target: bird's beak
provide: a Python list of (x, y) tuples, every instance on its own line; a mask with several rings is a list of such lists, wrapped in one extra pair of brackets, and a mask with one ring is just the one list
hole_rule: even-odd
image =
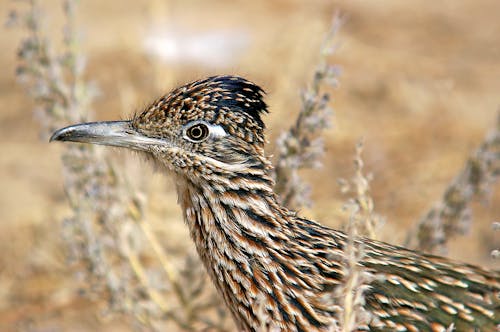
[(103, 145), (121, 147), (137, 150), (148, 151), (148, 147), (152, 145), (158, 145), (162, 143), (161, 139), (147, 137), (137, 131), (132, 126), (130, 121), (107, 121), (105, 122), (97, 122), (85, 123), (69, 126), (58, 130), (54, 132), (49, 141), (68, 141)]

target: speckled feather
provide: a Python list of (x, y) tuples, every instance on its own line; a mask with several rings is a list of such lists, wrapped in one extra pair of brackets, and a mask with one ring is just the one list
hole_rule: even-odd
[[(182, 86), (156, 101), (131, 121), (131, 128), (143, 136), (161, 139), (165, 143), (150, 148), (147, 152), (155, 161), (175, 176), (180, 205), (198, 252), (210, 276), (231, 312), (239, 329), (243, 331), (260, 331), (264, 318), (271, 327), (287, 331), (328, 331), (341, 312), (333, 292), (343, 281), (347, 258), (344, 252), (347, 242), (346, 234), (300, 217), (279, 204), (273, 189), (272, 166), (264, 154), (264, 124), (260, 116), (267, 111), (262, 89), (243, 78), (228, 76), (216, 76)], [(492, 271), (360, 237), (357, 242), (363, 245), (365, 255), (361, 263), (367, 271), (375, 275), (365, 292), (365, 309), (370, 315), (371, 321), (359, 330), (384, 331), (444, 331), (453, 323), (457, 331), (495, 331), (500, 321), (500, 272)], [(199, 121), (222, 128), (227, 135), (208, 138), (199, 142), (192, 142), (184, 138), (186, 127)]]

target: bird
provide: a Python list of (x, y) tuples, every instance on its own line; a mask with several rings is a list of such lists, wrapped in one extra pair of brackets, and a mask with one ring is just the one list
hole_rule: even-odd
[[(280, 331), (329, 331), (340, 319), (338, 298), (333, 295), (345, 281), (348, 262), (347, 251), (350, 237), (345, 233), (300, 216), (297, 212), (282, 206), (274, 190), (273, 167), (265, 152), (265, 125), (262, 118), (268, 112), (264, 89), (239, 76), (219, 75), (187, 83), (156, 100), (128, 120), (80, 123), (54, 131), (50, 141), (65, 141), (121, 147), (137, 151), (153, 162), (157, 168), (173, 178), (184, 219), (201, 260), (240, 331), (260, 331), (265, 327)], [(365, 286), (363, 310), (368, 313), (367, 320), (358, 326), (357, 331), (498, 331), (500, 324), (500, 272), (416, 251), (363, 237), (356, 237), (353, 242), (364, 249), (358, 264), (360, 268), (374, 276)]]

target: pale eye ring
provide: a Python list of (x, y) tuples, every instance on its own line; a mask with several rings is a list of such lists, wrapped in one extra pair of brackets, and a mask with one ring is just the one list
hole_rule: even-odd
[(186, 136), (191, 140), (195, 142), (200, 142), (209, 136), (209, 129), (207, 125), (203, 123), (197, 123), (193, 125), (186, 129)]

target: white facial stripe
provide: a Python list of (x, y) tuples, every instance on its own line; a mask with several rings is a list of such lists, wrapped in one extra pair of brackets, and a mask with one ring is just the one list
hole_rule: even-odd
[(227, 134), (222, 126), (218, 125), (207, 124), (207, 125), (209, 128), (210, 136), (213, 137), (217, 138), (227, 136)]

